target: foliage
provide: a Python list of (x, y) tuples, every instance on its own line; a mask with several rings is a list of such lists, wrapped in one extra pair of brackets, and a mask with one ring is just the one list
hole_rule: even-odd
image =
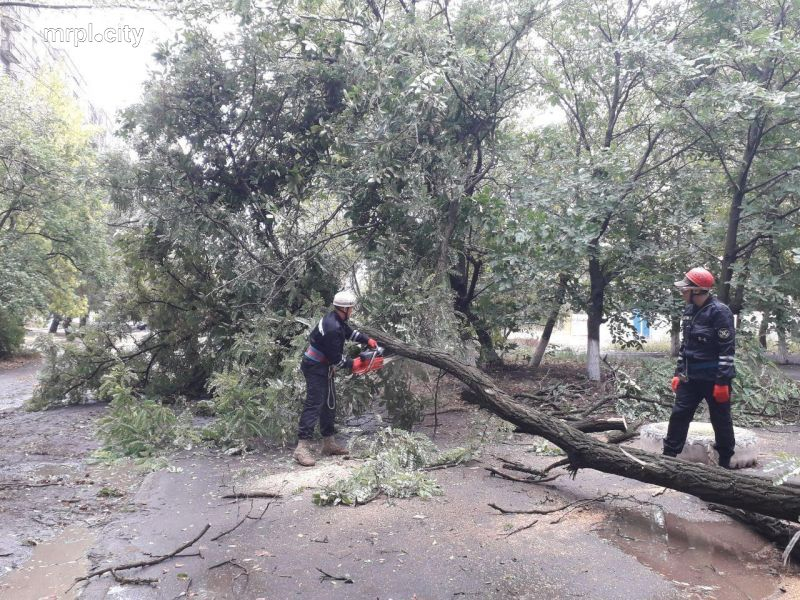
[(774, 485), (782, 485), (793, 477), (800, 475), (800, 457), (787, 454), (788, 453), (780, 453), (777, 459), (767, 465), (764, 469), (765, 472), (771, 472), (775, 473), (773, 480)]
[(305, 394), (304, 379), (298, 368), (300, 357), (305, 346), (311, 321), (298, 317), (279, 318), (262, 315), (248, 324), (246, 329), (236, 336), (230, 349), (220, 357), (221, 370), (214, 372), (207, 387), (212, 394), (216, 419), (204, 434), (224, 447), (248, 447), (259, 438), (285, 443), (294, 437)]
[(395, 456), (395, 460), (405, 468), (412, 469), (419, 469), (430, 464), (438, 452), (435, 445), (428, 437), (423, 434), (389, 427), (378, 432), (371, 438), (356, 438), (351, 448), (353, 456), (366, 459), (377, 456), (385, 452), (390, 452)]
[(671, 183), (684, 165), (681, 158), (685, 150), (677, 142), (670, 107), (658, 100), (666, 81), (643, 77), (649, 58), (647, 51), (681, 35), (686, 25), (675, 3), (654, 1), (623, 4), (609, 0), (601, 2), (580, 1), (562, 5), (535, 27), (545, 42), (542, 54), (533, 60), (539, 98), (557, 107), (565, 119), (530, 137), (530, 161), (536, 177), (526, 183), (531, 204), (546, 216), (533, 233), (534, 244), (541, 238), (553, 248), (556, 261), (573, 260), (566, 270), (570, 305), (588, 313), (587, 369), (590, 379), (600, 380), (598, 343), (601, 324), (608, 321), (617, 342), (630, 338), (624, 324), (624, 313), (649, 300), (645, 284), (633, 294), (631, 287), (648, 279), (659, 268), (662, 255), (672, 252), (672, 235), (682, 219), (684, 202)]
[(343, 505), (354, 506), (367, 503), (383, 493), (390, 498), (405, 498), (416, 496), (425, 499), (442, 493), (435, 481), (420, 470), (426, 467), (442, 464), (451, 464), (469, 459), (473, 454), (468, 450), (458, 448), (439, 454), (434, 444), (423, 434), (388, 428), (381, 431), (372, 439), (354, 444), (354, 455), (368, 458), (366, 464), (359, 468), (349, 477), (324, 488), (314, 494), (314, 502), (319, 505)]
[(0, 76), (0, 130), (4, 131), (0, 143), (0, 256), (0, 305), (7, 318), (15, 317), (18, 323), (33, 315), (54, 312), (67, 316), (82, 317), (87, 313), (91, 296), (96, 306), (100, 289), (110, 278), (106, 233), (102, 220), (107, 210), (101, 178), (102, 169), (95, 139), (99, 132), (88, 124), (60, 78), (53, 73), (41, 72), (30, 82), (12, 82), (8, 76)]
[(257, 439), (275, 440), (284, 443), (294, 436), (299, 413), (297, 402), (289, 402), (285, 396), (287, 393), (295, 399), (301, 396), (302, 388), (295, 382), (285, 383), (277, 379), (272, 379), (262, 383), (254, 381), (244, 373), (233, 371), (214, 373), (209, 383), (209, 389), (214, 395), (214, 404), (216, 420), (209, 428), (205, 435), (224, 447), (247, 446)]
[(18, 350), (24, 340), (25, 331), (18, 317), (4, 308), (0, 308), (0, 358), (7, 356)]
[(615, 409), (619, 414), (632, 421), (638, 420), (661, 421), (669, 418), (674, 397), (670, 387), (670, 383), (674, 373), (675, 367), (674, 361), (655, 359), (642, 359), (613, 366), (615, 392), (618, 398), (615, 404)]
[[(101, 168), (121, 218), (114, 232), (115, 279), (96, 325), (62, 348), (49, 347), (45, 376), (33, 404), (48, 406), (97, 398), (103, 375), (120, 360), (134, 377), (135, 398), (205, 400), (211, 390), (217, 420), (205, 433), (224, 445), (248, 446), (256, 436), (286, 441), (303, 399), (297, 363), (308, 332), (339, 288), (353, 286), (362, 300), (357, 319), (414, 343), (450, 352), (468, 362), (494, 363), (507, 333), (531, 322), (555, 319), (561, 306), (589, 312), (592, 344), (604, 322), (620, 345), (638, 344), (627, 318), (635, 309), (651, 322), (675, 323), (681, 309), (670, 283), (690, 264), (733, 258), (742, 312), (764, 310), (779, 332), (796, 334), (800, 236), (796, 227), (797, 57), (796, 7), (773, 0), (736, 3), (656, 0), (625, 4), (609, 0), (560, 3), (467, 0), (454, 6), (435, 1), (367, 3), (325, 0), (235, 5), (230, 30), (220, 37), (194, 11), (217, 14), (225, 8), (194, 5), (193, 22), (157, 50), (158, 63), (140, 101), (123, 112), (120, 130), (132, 152), (107, 157)], [(81, 311), (93, 303), (85, 265), (101, 240), (96, 190), (97, 170), (90, 154), (70, 164), (65, 147), (86, 149), (79, 131), (67, 128), (50, 144), (33, 144), (56, 119), (42, 119), (40, 128), (10, 122), (11, 108), (2, 108), (18, 143), (89, 196), (85, 210), (72, 192), (67, 206), (55, 201), (43, 235), (14, 236), (14, 250), (0, 260), (0, 304), (19, 320), (31, 307)], [(375, 376), (350, 379), (340, 388), (339, 416), (360, 413), (378, 395), (398, 425), (411, 427), (427, 402), (416, 388), (430, 373), (404, 361)], [(672, 403), (667, 385), (671, 365), (626, 367), (619, 393), (643, 394), (651, 408), (621, 398), (620, 409), (640, 415)], [(765, 383), (767, 373), (743, 360), (736, 391), (751, 416), (778, 417), (781, 400)], [(731, 255), (725, 244), (730, 216), (741, 217), (739, 240)], [(757, 151), (739, 186), (736, 177), (748, 148)], [(23, 269), (30, 256), (47, 259), (43, 272)], [(49, 190), (37, 179), (42, 198), (28, 214), (37, 217)], [(147, 332), (132, 332), (128, 322), (147, 322)], [(48, 239), (70, 233), (72, 246)], [(600, 354), (586, 352), (597, 372)]]
[[(800, 416), (800, 387), (779, 370), (753, 338), (741, 335), (737, 341), (735, 365), (737, 374), (733, 381), (732, 410), (735, 422), (740, 425), (759, 425), (797, 420)], [(617, 412), (632, 420), (643, 419), (653, 421), (664, 420), (669, 417), (674, 399), (670, 384), (675, 368), (675, 361), (663, 359), (641, 359), (613, 366)]]
[(104, 376), (99, 391), (101, 399), (110, 399), (109, 411), (98, 421), (98, 433), (106, 449), (118, 453), (123, 456), (142, 458), (152, 456), (171, 444), (175, 438), (177, 419), (173, 411), (149, 399), (136, 398), (132, 385), (134, 378), (124, 365), (118, 363)]
[[(97, 396), (97, 392), (102, 383), (102, 377), (118, 360), (114, 347), (105, 343), (107, 333), (91, 327), (87, 327), (79, 335), (61, 344), (46, 336), (40, 336), (34, 345), (43, 357), (43, 366), (39, 376), (39, 381), (30, 400), (26, 405), (27, 410), (42, 410), (84, 402)], [(129, 363), (127, 372), (132, 373), (133, 365)]]
[(765, 422), (796, 421), (800, 415), (800, 385), (786, 376), (769, 358), (753, 336), (747, 335), (740, 335), (737, 340), (735, 367), (736, 371), (733, 387), (734, 415), (739, 411), (749, 414), (754, 423)]
[(390, 419), (395, 427), (402, 429), (409, 430), (422, 419), (424, 410), (430, 405), (431, 397), (416, 392), (414, 386), (429, 381), (428, 371), (420, 365), (404, 361), (400, 361), (381, 372), (382, 378), (380, 393), (378, 397), (379, 403), (385, 405)]

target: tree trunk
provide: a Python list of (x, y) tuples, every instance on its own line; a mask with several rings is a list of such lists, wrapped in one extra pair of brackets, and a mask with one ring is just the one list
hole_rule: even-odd
[(778, 364), (789, 364), (789, 353), (787, 341), (786, 329), (782, 327), (778, 327)]
[(603, 316), (605, 287), (607, 282), (598, 259), (592, 257), (589, 261), (590, 285), (590, 300), (587, 310), (588, 315), (587, 324), (587, 376), (590, 381), (600, 381), (601, 376), (600, 365), (600, 330)]
[(529, 362), (529, 366), (535, 370), (539, 368), (554, 328), (557, 322), (560, 311), (566, 296), (567, 275), (563, 274), (559, 274), (559, 283), (556, 292), (555, 303), (547, 319), (542, 333), (534, 353)]
[(480, 364), (484, 366), (495, 366), (501, 364), (502, 361), (495, 348), (492, 339), (491, 332), (476, 325), (476, 333), (480, 346)]
[(733, 295), (731, 288), (731, 280), (733, 276), (734, 266), (738, 258), (738, 232), (741, 219), (741, 214), (749, 178), (750, 171), (761, 141), (764, 122), (756, 117), (748, 130), (747, 139), (741, 162), (741, 166), (737, 174), (735, 183), (732, 187), (732, 195), (724, 245), (724, 251), (721, 269), (721, 285), (718, 289), (718, 299), (729, 306), (734, 314), (738, 316), (740, 306), (732, 305)]
[(515, 402), (513, 398), (496, 386), (487, 375), (454, 359), (449, 353), (439, 350), (418, 348), (379, 331), (362, 328), (365, 333), (376, 339), (385, 347), (396, 354), (440, 368), (462, 381), (476, 394), (479, 404), (527, 433), (543, 437), (566, 452), (572, 469), (589, 468), (688, 493), (708, 502), (714, 502), (794, 522), (800, 515), (800, 486), (786, 484), (776, 487), (767, 479), (653, 454), (630, 447), (623, 448), (602, 442), (555, 418)]
[(671, 319), (670, 340), (670, 353), (671, 357), (675, 358), (678, 356), (680, 349), (680, 339), (681, 317), (677, 316)]
[(558, 309), (554, 309), (549, 315), (540, 338), (533, 354), (529, 361), (529, 366), (534, 370), (538, 369), (540, 365), (546, 350), (560, 311), (560, 306)]
[(437, 261), (436, 272), (439, 277), (445, 276), (449, 267), (449, 256), (450, 246), (457, 223), (460, 209), (460, 198), (450, 199), (448, 203), (447, 213), (447, 217), (442, 227), (442, 239), (439, 250), (439, 255)]
[(762, 348), (767, 349), (767, 337), (769, 325), (769, 314), (765, 312), (762, 317), (759, 325), (758, 336), (758, 340), (759, 344)]
[(472, 303), (475, 297), (477, 284), (480, 276), (483, 264), (480, 260), (467, 256), (466, 252), (459, 252), (458, 261), (455, 267), (449, 271), (449, 280), (451, 289), (455, 292), (454, 309), (464, 317), (469, 325), (475, 330), (480, 346), (480, 356), (479, 361), (486, 366), (501, 364), (502, 360), (495, 349), (490, 329), (486, 328), (481, 320), (472, 310)]
[(49, 333), (53, 334), (57, 332), (58, 328), (59, 325), (61, 321), (61, 317), (59, 315), (55, 314), (54, 313), (53, 318), (49, 328)]

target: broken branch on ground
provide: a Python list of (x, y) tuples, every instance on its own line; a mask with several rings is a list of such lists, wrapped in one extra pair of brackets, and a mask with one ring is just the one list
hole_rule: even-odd
[(136, 562), (98, 569), (91, 572), (84, 576), (76, 578), (72, 585), (82, 581), (86, 581), (94, 577), (100, 576), (106, 573), (144, 567), (152, 566), (174, 557), (200, 540), (210, 528), (210, 524), (206, 524), (202, 531), (193, 539), (178, 548), (171, 553), (155, 557), (149, 560), (138, 561)]

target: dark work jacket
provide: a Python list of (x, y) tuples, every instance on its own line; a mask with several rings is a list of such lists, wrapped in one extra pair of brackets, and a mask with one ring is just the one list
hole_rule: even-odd
[(370, 337), (360, 332), (352, 329), (347, 322), (341, 319), (336, 311), (332, 311), (321, 319), (317, 325), (311, 332), (309, 338), (310, 345), (325, 356), (328, 364), (338, 368), (352, 368), (353, 360), (343, 356), (344, 343), (347, 340), (366, 344)]
[(735, 332), (733, 315), (729, 307), (710, 295), (708, 300), (699, 308), (692, 303), (687, 305), (682, 318), (682, 339), (675, 374), (688, 376), (689, 379), (713, 381), (721, 385), (729, 385), (735, 374), (734, 360), (735, 350)]

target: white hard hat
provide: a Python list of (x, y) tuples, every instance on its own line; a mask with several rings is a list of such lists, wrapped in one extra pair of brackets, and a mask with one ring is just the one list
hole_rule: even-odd
[(337, 292), (333, 300), (333, 306), (343, 308), (354, 307), (356, 303), (356, 297), (354, 293), (346, 290)]

